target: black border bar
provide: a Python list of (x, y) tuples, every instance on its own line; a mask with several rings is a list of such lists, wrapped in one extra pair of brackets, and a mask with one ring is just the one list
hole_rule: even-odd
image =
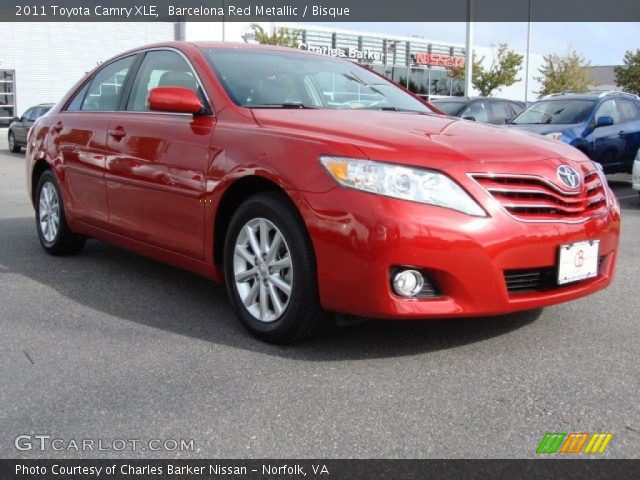
[[(157, 0), (2, 0), (0, 7), (0, 22), (59, 22), (98, 21), (141, 22), (223, 21), (232, 22), (261, 21), (288, 22), (401, 22), (444, 22), (467, 21), (471, 1), (472, 20), (480, 22), (516, 22), (521, 21), (550, 22), (640, 22), (640, 0), (394, 0)], [(189, 16), (177, 8), (191, 8)]]
[[(640, 460), (588, 459), (470, 460), (298, 460), (267, 460), (198, 459), (190, 460), (127, 460), (123, 459), (71, 460), (20, 460), (0, 460), (0, 479), (55, 479), (62, 480), (85, 479), (126, 479), (131, 480), (154, 479), (259, 479), (263, 480), (280, 478), (314, 480), (319, 479), (336, 480), (340, 479), (367, 480), (381, 479), (398, 480), (429, 479), (433, 480), (446, 479), (510, 479), (526, 480), (531, 479), (610, 479), (623, 480), (640, 478)], [(234, 468), (246, 468), (246, 474), (233, 474)], [(183, 469), (179, 474), (175, 472), (177, 466)], [(169, 470), (170, 465), (174, 468), (173, 475)], [(136, 468), (143, 472), (137, 475)]]

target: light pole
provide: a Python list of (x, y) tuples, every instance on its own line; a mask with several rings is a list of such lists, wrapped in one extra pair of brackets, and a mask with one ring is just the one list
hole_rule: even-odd
[(529, 78), (530, 56), (531, 30), (532, 24), (531, 20), (532, 12), (532, 0), (529, 0), (528, 7), (528, 15), (527, 38), (526, 54), (525, 75), (525, 102), (528, 102), (529, 90)]
[(222, 4), (223, 8), (223, 12), (222, 31), (222, 42), (226, 42), (226, 4), (225, 0), (223, 0)]
[(474, 0), (467, 0), (468, 18), (466, 29), (465, 65), (465, 73), (464, 96), (470, 96), (472, 89), (473, 61), (473, 24), (472, 20), (473, 12), (473, 6)]

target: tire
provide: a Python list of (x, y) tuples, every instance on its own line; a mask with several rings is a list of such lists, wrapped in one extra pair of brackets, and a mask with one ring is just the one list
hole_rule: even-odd
[(36, 226), (41, 245), (50, 255), (68, 255), (78, 253), (85, 244), (86, 238), (75, 233), (70, 230), (66, 221), (63, 202), (59, 187), (55, 177), (52, 172), (48, 170), (41, 175), (37, 184), (35, 200), (36, 220)]
[(9, 131), (8, 136), (8, 140), (9, 150), (13, 153), (20, 153), (21, 149), (21, 148), (17, 143), (15, 140), (15, 136), (14, 136), (13, 132)]
[[(232, 217), (226, 235), (224, 249), (224, 271), (228, 294), (241, 323), (253, 335), (267, 342), (281, 344), (295, 343), (318, 335), (330, 324), (319, 303), (315, 256), (309, 235), (302, 219), (296, 209), (287, 198), (277, 192), (263, 192), (252, 196), (240, 205)], [(263, 259), (256, 262), (255, 248), (251, 245), (256, 245)], [(278, 233), (282, 236), (280, 241), (275, 241)], [(277, 249), (265, 247), (279, 244)], [(253, 240), (248, 233), (250, 228), (253, 233)], [(285, 287), (290, 286), (288, 297)], [(263, 235), (266, 241), (262, 243)]]

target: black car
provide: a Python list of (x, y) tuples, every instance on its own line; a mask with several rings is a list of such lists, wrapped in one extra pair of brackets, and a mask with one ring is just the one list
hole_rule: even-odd
[(526, 104), (522, 102), (504, 99), (483, 97), (474, 98), (464, 97), (452, 97), (448, 98), (441, 98), (432, 100), (432, 103), (448, 115), (470, 120), (497, 125), (503, 125), (508, 123), (526, 108)]
[(10, 123), (8, 131), (8, 143), (10, 151), (16, 153), (20, 152), (21, 148), (26, 146), (26, 141), (29, 130), (36, 120), (48, 112), (53, 105), (50, 103), (36, 105), (30, 108), (20, 117), (17, 117)]

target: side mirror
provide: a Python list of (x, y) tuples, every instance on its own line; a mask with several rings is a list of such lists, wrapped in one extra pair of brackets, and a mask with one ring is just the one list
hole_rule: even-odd
[(156, 87), (151, 90), (148, 99), (148, 105), (150, 110), (163, 112), (197, 114), (203, 111), (203, 105), (200, 99), (196, 93), (188, 88), (180, 87)]
[(476, 118), (473, 116), (464, 116), (463, 119), (466, 120), (472, 121), (476, 121)]
[(601, 116), (596, 119), (595, 128), (607, 126), (610, 126), (614, 124), (613, 118), (610, 116)]

